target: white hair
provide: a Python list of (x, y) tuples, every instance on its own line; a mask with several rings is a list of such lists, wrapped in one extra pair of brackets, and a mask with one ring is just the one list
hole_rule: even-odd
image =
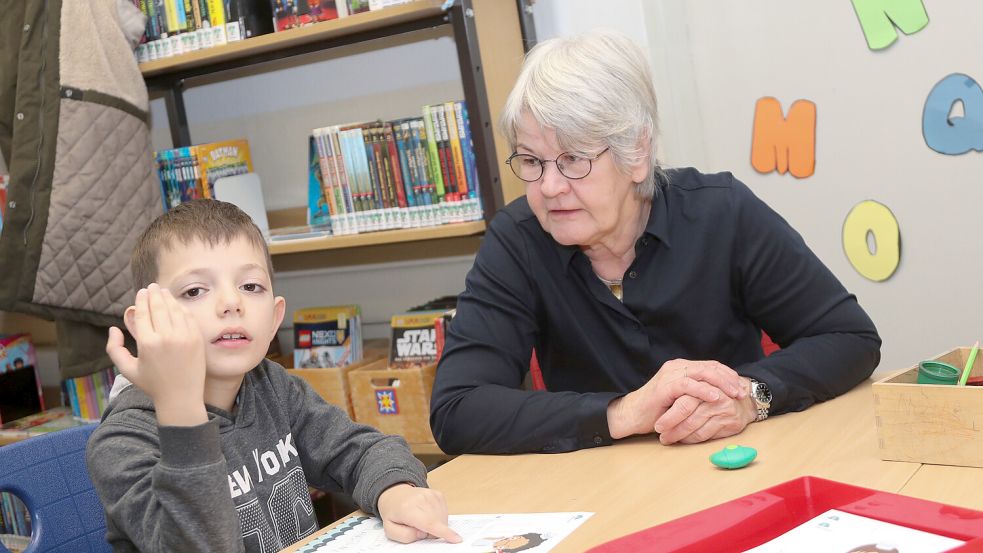
[(528, 53), (515, 85), (508, 96), (500, 121), (501, 129), (514, 152), (516, 146), (518, 130), (524, 113), (529, 113), (541, 127), (555, 130), (559, 147), (567, 151), (581, 153), (596, 152), (608, 147), (619, 170), (627, 174), (631, 166), (647, 160), (652, 169), (637, 189), (638, 197), (651, 201), (663, 179), (655, 154), (658, 129), (657, 116), (657, 102), (648, 61), (642, 49), (628, 37), (612, 31), (592, 31), (584, 34), (546, 40), (537, 45)]

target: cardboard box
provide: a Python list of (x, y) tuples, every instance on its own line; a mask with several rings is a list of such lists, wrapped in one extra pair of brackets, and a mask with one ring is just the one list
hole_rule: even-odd
[[(983, 424), (977, 421), (983, 421), (983, 387), (917, 384), (918, 365), (897, 372), (873, 384), (876, 423), (881, 459), (889, 460), (975, 467), (983, 467)], [(960, 347), (932, 358), (961, 368), (965, 366), (971, 347)], [(983, 355), (979, 355), (974, 365), (970, 377), (983, 375)]]
[[(286, 366), (289, 374), (295, 375), (305, 380), (327, 401), (344, 409), (352, 419), (356, 419), (352, 406), (349, 374), (354, 370), (380, 360), (384, 362), (388, 355), (388, 345), (380, 346), (371, 346), (367, 344), (364, 353), (364, 357), (362, 361), (342, 367), (303, 369), (293, 369)], [(275, 360), (279, 362), (288, 361), (284, 356)]]
[(410, 443), (434, 443), (434, 438), (429, 424), (430, 400), (436, 369), (436, 364), (413, 368), (393, 369), (386, 366), (388, 362), (384, 359), (361, 367), (349, 373), (353, 407), (357, 421), (374, 427), (385, 433), (402, 435)]

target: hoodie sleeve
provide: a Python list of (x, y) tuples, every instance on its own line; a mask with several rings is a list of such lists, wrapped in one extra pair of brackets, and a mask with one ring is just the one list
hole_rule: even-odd
[(109, 543), (118, 551), (131, 551), (133, 547), (144, 552), (164, 552), (187, 551), (227, 553), (244, 551), (239, 521), (228, 489), (226, 463), (221, 450), (218, 421), (214, 419), (202, 425), (191, 427), (157, 426), (156, 431), (145, 421), (131, 421), (109, 415), (91, 437), (87, 449), (86, 460), (91, 479), (106, 511)]
[(353, 422), (344, 411), (328, 403), (315, 392), (306, 381), (288, 374), (281, 369), (287, 396), (286, 403), (291, 409), (291, 430), (300, 449), (304, 470), (310, 484), (315, 487), (327, 490), (342, 490), (351, 495), (360, 508), (369, 513), (376, 515), (379, 496), (388, 488), (399, 483), (409, 483), (418, 487), (427, 487), (426, 472), (421, 462), (415, 458), (402, 437), (384, 434), (369, 426)]

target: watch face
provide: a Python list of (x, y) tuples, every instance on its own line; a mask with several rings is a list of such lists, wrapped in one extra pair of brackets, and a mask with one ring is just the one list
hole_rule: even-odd
[(755, 382), (754, 391), (754, 396), (757, 401), (764, 404), (769, 404), (772, 400), (772, 395), (768, 386), (761, 382)]

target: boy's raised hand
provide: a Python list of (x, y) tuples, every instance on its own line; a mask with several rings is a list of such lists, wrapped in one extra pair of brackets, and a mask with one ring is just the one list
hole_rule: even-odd
[(389, 539), (401, 543), (409, 543), (429, 537), (441, 538), (451, 543), (461, 543), (461, 537), (448, 526), (448, 515), (446, 503), (441, 492), (425, 488), (421, 488), (406, 484), (398, 484), (385, 490), (380, 496), (378, 502), (378, 510), (384, 524), (384, 532)]
[(106, 351), (124, 376), (153, 399), (159, 423), (163, 425), (192, 426), (208, 421), (204, 405), (205, 357), (203, 339), (195, 321), (173, 296), (170, 291), (153, 283), (137, 293), (134, 306), (128, 310), (125, 322), (137, 341), (138, 357), (133, 357), (125, 347), (122, 331), (115, 327), (110, 328)]

